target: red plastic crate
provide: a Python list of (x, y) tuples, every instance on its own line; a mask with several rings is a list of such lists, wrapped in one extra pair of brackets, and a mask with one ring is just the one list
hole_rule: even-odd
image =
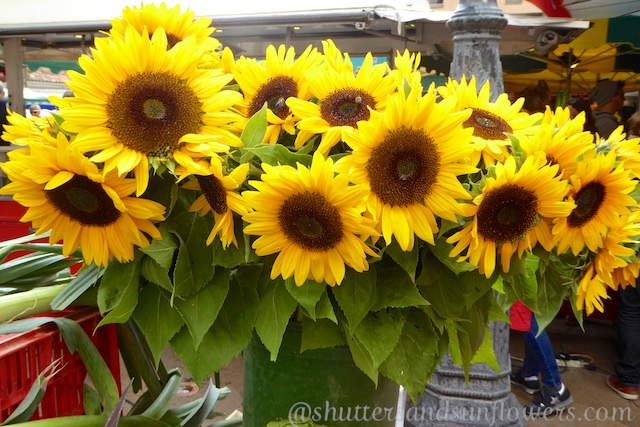
[[(49, 323), (26, 333), (0, 335), (0, 422), (8, 417), (24, 398), (38, 375), (42, 371), (56, 359), (61, 358), (63, 369), (50, 379), (42, 402), (30, 420), (83, 414), (83, 386), (87, 372), (78, 354), (70, 354), (55, 324)], [(94, 334), (95, 328), (101, 319), (100, 313), (96, 307), (77, 307), (58, 312), (45, 313), (40, 316), (55, 317), (65, 317), (75, 320), (83, 328), (99, 351), (113, 375), (120, 391), (120, 363), (116, 327), (112, 324), (100, 327)]]
[[(24, 223), (20, 222), (21, 217), (26, 213), (27, 209), (13, 200), (0, 198), (0, 241), (4, 241), (26, 236), (34, 232), (31, 227), (31, 223)], [(28, 253), (28, 251), (16, 251), (8, 255), (5, 261), (11, 260)], [(82, 266), (81, 262), (71, 266), (70, 270), (72, 274), (76, 274)], [(50, 240), (47, 238), (41, 238), (32, 243), (46, 243)]]

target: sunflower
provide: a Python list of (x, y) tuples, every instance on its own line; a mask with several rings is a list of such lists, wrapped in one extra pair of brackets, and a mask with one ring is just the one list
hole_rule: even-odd
[(318, 65), (322, 59), (321, 54), (310, 45), (296, 60), (294, 48), (281, 45), (276, 49), (273, 45), (269, 45), (266, 50), (266, 60), (259, 62), (252, 58), (240, 58), (236, 63), (233, 69), (233, 75), (243, 95), (247, 117), (251, 117), (267, 103), (268, 108), (267, 113), (268, 127), (263, 142), (273, 144), (277, 143), (282, 129), (291, 135), (295, 134), (295, 124), (294, 117), (286, 103), (288, 97), (295, 97), (305, 101), (311, 99), (311, 92), (304, 76), (306, 71)]
[(168, 41), (167, 47), (171, 48), (191, 35), (196, 36), (196, 45), (203, 47), (205, 52), (213, 52), (221, 48), (221, 43), (210, 35), (216, 30), (211, 25), (211, 19), (202, 17), (195, 19), (195, 14), (188, 9), (182, 14), (180, 5), (176, 5), (172, 8), (168, 8), (164, 2), (159, 5), (149, 4), (138, 7), (126, 7), (123, 11), (122, 17), (111, 20), (111, 30), (107, 33), (112, 37), (119, 37), (124, 38), (128, 27), (133, 27), (140, 35), (146, 30), (150, 36), (161, 27), (166, 34)]
[(640, 138), (626, 139), (626, 135), (622, 126), (620, 126), (612, 132), (607, 139), (600, 139), (597, 143), (597, 148), (598, 152), (609, 152), (610, 150), (614, 150), (618, 161), (623, 162), (625, 168), (631, 171), (634, 177), (638, 179), (640, 178)]
[(578, 285), (576, 292), (576, 307), (580, 310), (586, 309), (587, 315), (590, 315), (596, 309), (602, 313), (604, 310), (604, 306), (601, 299), (608, 299), (607, 286), (603, 281), (601, 277), (597, 274), (593, 265), (589, 265), (585, 272), (580, 279)]
[(242, 218), (250, 224), (244, 228), (245, 233), (259, 236), (252, 245), (257, 255), (262, 256), (279, 253), (270, 273), (273, 280), (280, 275), (285, 279), (294, 276), (296, 284), (300, 286), (308, 279), (326, 283), (332, 286), (342, 283), (345, 273), (345, 264), (359, 272), (368, 270), (367, 254), (376, 255), (358, 236), (376, 234), (361, 215), (364, 208), (363, 200), (367, 190), (359, 186), (350, 186), (346, 175), (334, 176), (332, 159), (323, 159), (322, 154), (315, 152), (310, 170), (299, 163), (297, 169), (290, 166), (271, 166), (263, 163), (264, 173), (259, 181), (249, 182), (258, 191), (246, 191), (242, 193), (254, 210)]
[(552, 231), (558, 242), (557, 253), (563, 253), (571, 248), (573, 254), (577, 255), (586, 246), (590, 251), (595, 252), (603, 246), (603, 238), (607, 233), (610, 227), (620, 226), (624, 219), (630, 214), (629, 207), (636, 204), (634, 198), (628, 195), (635, 189), (635, 184), (629, 171), (621, 165), (615, 166), (616, 160), (616, 153), (612, 151), (606, 154), (601, 154), (591, 159), (579, 163), (575, 173), (570, 179), (571, 187), (568, 196), (570, 201), (575, 203), (576, 207), (569, 216), (556, 219)]
[(16, 113), (8, 112), (7, 117), (8, 123), (4, 127), (4, 132), (2, 135), (2, 139), (14, 145), (23, 146), (27, 146), (31, 142), (36, 142), (46, 144), (55, 143), (55, 138), (51, 139), (51, 129), (55, 124), (54, 120), (52, 116), (42, 117), (32, 117), (28, 118)]
[(624, 290), (628, 286), (637, 286), (636, 281), (640, 274), (640, 259), (636, 256), (634, 262), (630, 262), (623, 267), (614, 269), (612, 273), (612, 278), (616, 288), (622, 287)]
[(488, 178), (481, 194), (474, 199), (474, 206), (469, 210), (473, 218), (470, 224), (447, 239), (447, 242), (456, 244), (450, 255), (454, 257), (467, 250), (461, 261), (468, 259), (473, 264), (479, 266), (479, 272), (487, 277), (491, 276), (495, 270), (497, 253), (500, 255), (502, 271), (509, 272), (511, 257), (517, 252), (520, 258), (526, 249), (531, 250), (538, 242), (547, 250), (551, 250), (553, 243), (547, 219), (569, 216), (574, 206), (572, 203), (563, 201), (569, 186), (557, 176), (558, 165), (550, 166), (538, 157), (528, 157), (517, 171), (514, 157), (509, 156), (503, 164), (497, 163), (495, 170), (496, 176)]
[(343, 139), (344, 131), (354, 129), (360, 121), (367, 121), (370, 117), (370, 110), (382, 111), (385, 107), (387, 96), (396, 90), (396, 79), (391, 75), (386, 75), (386, 64), (374, 65), (371, 53), (367, 54), (356, 76), (353, 72), (353, 66), (348, 54), (342, 54), (331, 40), (322, 41), (325, 53), (325, 61), (322, 65), (306, 71), (305, 76), (310, 86), (313, 96), (318, 99), (318, 104), (303, 99), (289, 98), (286, 103), (300, 121), (296, 124), (299, 131), (295, 141), (296, 148), (300, 147), (313, 135), (321, 134), (322, 138), (317, 150), (324, 155), (328, 154), (332, 147)]
[(627, 285), (635, 286), (640, 266), (638, 258), (635, 250), (638, 240), (640, 240), (640, 211), (633, 211), (630, 216), (626, 219), (623, 226), (610, 229), (603, 241), (603, 248), (598, 251), (597, 258), (594, 262), (596, 270), (606, 284), (616, 291), (621, 285), (624, 289)]
[[(624, 245), (633, 243), (640, 232), (637, 213), (628, 218), (625, 225), (611, 229), (603, 239), (603, 244), (586, 268), (584, 275), (580, 278), (576, 292), (576, 307), (580, 310), (586, 309), (587, 315), (593, 314), (594, 309), (603, 312), (604, 308), (602, 298), (609, 298), (607, 294), (609, 288), (617, 292), (619, 285), (626, 287), (626, 282), (620, 282), (620, 278), (614, 273), (625, 271), (624, 275), (635, 270), (637, 275), (637, 268), (632, 267), (627, 271), (628, 261), (634, 259), (635, 249)], [(635, 286), (635, 279), (632, 284)], [(632, 262), (631, 265), (637, 264)]]
[(124, 263), (134, 258), (134, 245), (146, 248), (150, 243), (145, 233), (156, 239), (162, 238), (151, 220), (164, 220), (165, 207), (153, 201), (128, 196), (136, 190), (135, 180), (120, 177), (114, 172), (102, 176), (96, 166), (76, 150), (70, 149), (69, 144), (59, 137), (57, 147), (32, 143), (30, 154), (0, 165), (12, 182), (0, 189), (0, 194), (12, 194), (15, 201), (28, 208), (21, 221), (32, 223), (38, 235), (51, 230), (50, 245), (63, 239), (63, 255), (70, 255), (80, 246), (84, 260), (88, 264), (94, 263), (99, 266), (106, 266), (113, 257)]
[(478, 92), (476, 88), (476, 81), (474, 76), (467, 84), (466, 77), (463, 76), (460, 82), (450, 79), (445, 86), (438, 87), (438, 91), (443, 98), (452, 98), (456, 100), (458, 110), (470, 108), (472, 113), (462, 126), (473, 129), (472, 143), (476, 148), (472, 161), (472, 165), (478, 165), (482, 158), (486, 168), (498, 162), (502, 162), (508, 156), (511, 143), (506, 134), (513, 134), (517, 137), (531, 132), (534, 124), (540, 120), (541, 114), (530, 115), (520, 111), (524, 101), (522, 97), (512, 104), (509, 99), (507, 94), (501, 94), (494, 103), (490, 101), (490, 85), (487, 81)]
[(592, 133), (582, 131), (583, 116), (570, 120), (569, 109), (557, 108), (555, 115), (549, 108), (545, 113), (542, 122), (535, 129), (532, 134), (520, 136), (519, 141), (522, 148), (527, 155), (543, 155), (549, 164), (559, 164), (559, 173), (562, 178), (567, 179), (574, 173), (583, 156), (590, 157), (596, 152)]
[(463, 214), (463, 206), (457, 201), (471, 198), (460, 183), (456, 176), (477, 171), (474, 167), (468, 164), (473, 148), (470, 143), (471, 129), (463, 129), (461, 125), (469, 116), (470, 111), (459, 112), (454, 110), (455, 104), (450, 100), (437, 103), (435, 90), (431, 90), (423, 97), (418, 86), (407, 96), (400, 92), (389, 96), (385, 113), (372, 111), (370, 121), (359, 123), (358, 129), (345, 133), (345, 141), (353, 150), (352, 154), (344, 157), (336, 163), (336, 171), (349, 174), (353, 183), (362, 185), (369, 190), (367, 209), (374, 221), (378, 222), (387, 245), (394, 237), (403, 250), (408, 251), (414, 247), (414, 235), (434, 245), (434, 235), (438, 230), (436, 216), (457, 222), (456, 215)]
[(225, 249), (232, 243), (238, 248), (237, 240), (234, 231), (234, 225), (233, 212), (244, 216), (249, 210), (246, 201), (238, 194), (233, 191), (239, 188), (245, 180), (249, 167), (249, 163), (244, 163), (233, 169), (229, 175), (224, 176), (220, 162), (215, 161), (211, 163), (211, 175), (204, 176), (196, 175), (194, 179), (184, 184), (183, 188), (202, 191), (202, 193), (190, 207), (189, 211), (198, 212), (201, 217), (212, 211), (215, 221), (214, 226), (206, 242), (209, 246), (218, 234)]
[(639, 235), (638, 228), (638, 224), (629, 223), (628, 226), (615, 228), (609, 231), (603, 240), (603, 247), (599, 249), (593, 262), (597, 273), (608, 286), (615, 290), (618, 288), (618, 283), (613, 280), (613, 270), (623, 268), (628, 264), (627, 260), (632, 259), (635, 253), (634, 248), (625, 246), (625, 243), (631, 244), (635, 241), (630, 237)]
[(394, 67), (396, 68), (388, 72), (396, 78), (398, 87), (404, 91), (405, 84), (411, 87), (420, 88), (420, 93), (422, 93), (422, 77), (419, 68), (421, 61), (421, 53), (412, 53), (405, 49), (405, 50), (401, 55), (399, 51), (396, 51), (396, 56), (394, 60)]
[(71, 72), (68, 85), (74, 92), (73, 105), (65, 110), (63, 130), (78, 134), (71, 146), (83, 153), (96, 152), (90, 160), (104, 164), (105, 174), (116, 168), (120, 176), (134, 170), (138, 196), (147, 188), (149, 177), (149, 163), (157, 164), (164, 163), (173, 171), (176, 163), (185, 167), (189, 173), (202, 172), (195, 160), (229, 152), (229, 146), (241, 146), (241, 141), (235, 134), (244, 118), (228, 109), (242, 97), (238, 92), (221, 89), (233, 78), (219, 70), (199, 70), (196, 66), (202, 50), (195, 45), (195, 37), (189, 37), (167, 52), (167, 38), (162, 28), (158, 28), (150, 39), (144, 31), (142, 35), (127, 27), (124, 38), (97, 39), (93, 59), (83, 55), (78, 61), (87, 75)]

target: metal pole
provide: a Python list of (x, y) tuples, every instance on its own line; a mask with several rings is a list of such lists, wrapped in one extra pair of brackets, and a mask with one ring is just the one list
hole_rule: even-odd
[[(524, 426), (522, 407), (511, 390), (509, 375), (511, 371), (509, 351), (509, 326), (503, 323), (491, 322), (490, 327), (494, 348), (500, 371), (496, 372), (484, 363), (475, 364), (470, 367), (470, 381), (466, 383), (463, 369), (453, 363), (448, 354), (441, 361), (424, 393), (407, 412), (405, 424), (412, 427), (501, 426)], [(491, 97), (494, 101), (504, 90), (499, 50), (499, 44), (502, 29), (506, 26), (507, 20), (494, 0), (461, 0), (451, 19), (447, 23), (453, 34), (454, 50), (450, 73), (451, 79), (460, 80), (464, 75), (468, 80), (474, 75), (478, 89), (488, 80), (491, 86)]]

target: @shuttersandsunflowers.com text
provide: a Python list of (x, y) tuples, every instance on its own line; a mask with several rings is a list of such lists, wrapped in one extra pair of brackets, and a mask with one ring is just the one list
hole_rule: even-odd
[[(607, 422), (630, 422), (636, 420), (637, 416), (630, 407), (590, 407), (582, 408), (568, 407), (556, 412), (544, 411), (526, 414), (518, 407), (506, 407), (501, 403), (488, 407), (483, 408), (451, 406), (447, 403), (443, 406), (436, 408), (410, 407), (403, 416), (405, 420), (414, 423), (434, 421), (467, 422), (479, 422), (492, 424), (521, 419), (527, 420), (539, 418), (552, 419), (558, 422), (569, 421), (581, 421), (590, 423)], [(362, 422), (372, 426), (381, 423), (395, 420), (399, 415), (396, 407), (382, 407), (363, 405), (359, 405), (348, 407), (334, 407), (328, 400), (322, 404), (314, 406), (306, 402), (298, 402), (292, 405), (288, 414), (289, 423), (293, 426), (301, 426), (310, 421), (317, 423), (346, 422)]]

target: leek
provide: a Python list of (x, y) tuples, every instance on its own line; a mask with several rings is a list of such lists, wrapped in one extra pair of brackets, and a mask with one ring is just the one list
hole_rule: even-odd
[(64, 289), (68, 286), (68, 282), (63, 284), (55, 285), (36, 288), (26, 291), (0, 296), (0, 323), (2, 323), (50, 311), (50, 305), (53, 299)]

